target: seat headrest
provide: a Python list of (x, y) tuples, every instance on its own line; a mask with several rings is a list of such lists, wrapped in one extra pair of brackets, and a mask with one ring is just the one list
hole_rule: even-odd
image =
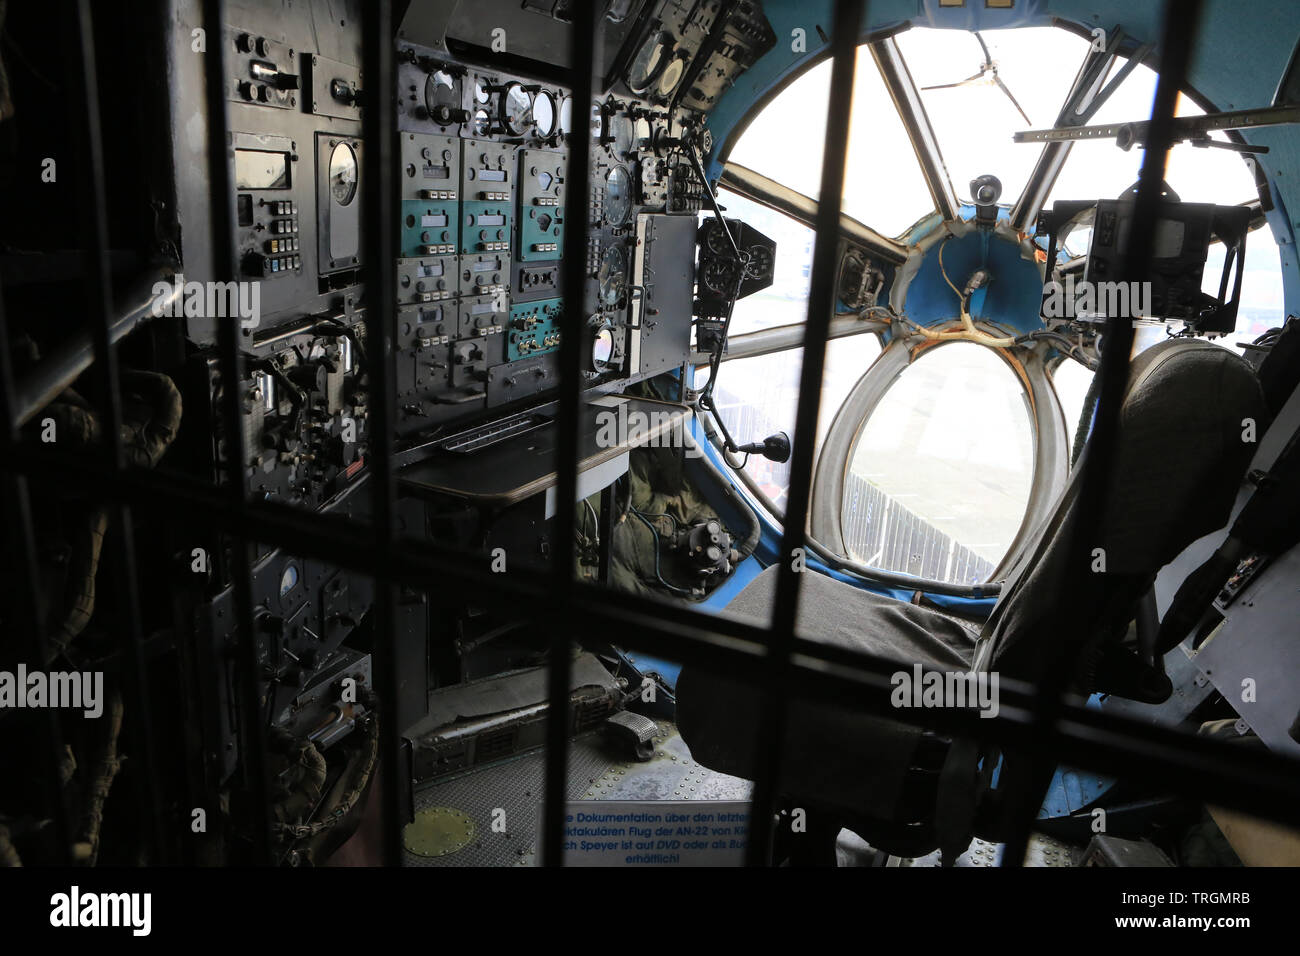
[(1149, 348), (1133, 360), (1121, 410), (1101, 545), (1106, 549), (1107, 572), (1152, 575), (1194, 540), (1217, 529), (1227, 521), (1241, 481), (1269, 419), (1262, 389), (1250, 364), (1224, 347), (1200, 340), (1176, 339)]

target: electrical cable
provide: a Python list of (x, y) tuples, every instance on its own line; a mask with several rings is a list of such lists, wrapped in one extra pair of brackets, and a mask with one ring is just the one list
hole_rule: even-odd
[(634, 515), (651, 531), (654, 542), (654, 570), (655, 576), (659, 583), (671, 592), (687, 596), (694, 597), (693, 592), (669, 583), (663, 578), (660, 567), (661, 551), (661, 537), (659, 533), (645, 515), (633, 508), (630, 513)]
[(1021, 344), (1040, 340), (1053, 342), (1068, 357), (1078, 362), (1094, 372), (1099, 365), (1100, 359), (1087, 354), (1083, 347), (1082, 338), (1083, 333), (1079, 332), (1079, 342), (1074, 342), (1060, 332), (1043, 329), (1039, 329), (1016, 337), (1016, 343)]
[(632, 506), (632, 484), (630, 474), (622, 477), (626, 487), (626, 495), (624, 505), (619, 519), (619, 523), (623, 523), (627, 518)]
[(638, 514), (646, 518), (665, 518), (673, 522), (675, 530), (681, 530), (682, 522), (677, 519), (674, 515), (667, 513), (650, 513), (637, 511)]
[(939, 269), (944, 280), (957, 296), (959, 300), (961, 329), (937, 331), (923, 326), (901, 315), (900, 319), (919, 334), (928, 339), (942, 341), (969, 341), (992, 348), (1008, 348), (1017, 344), (1017, 339), (1012, 336), (994, 336), (977, 328), (968, 310), (970, 295), (965, 295), (954, 285), (946, 272), (943, 262), (943, 248), (952, 237), (948, 236), (940, 244), (938, 254)]

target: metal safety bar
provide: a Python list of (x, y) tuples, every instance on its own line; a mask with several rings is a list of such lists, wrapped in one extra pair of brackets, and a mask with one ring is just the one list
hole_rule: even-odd
[[(586, 323), (585, 301), (590, 192), (589, 187), (591, 125), (586, 116), (586, 105), (592, 101), (594, 57), (587, 54), (596, 49), (597, 20), (594, 0), (575, 0), (570, 9), (573, 13), (569, 81), (575, 106), (569, 148), (562, 269), (563, 285), (563, 331), (559, 353), (560, 395), (557, 419), (559, 435), (555, 450), (557, 475), (555, 527), (562, 529), (554, 538), (563, 545), (552, 550), (554, 592), (561, 605), (572, 600), (574, 585), (571, 547), (577, 522), (578, 470), (582, 331)], [(564, 838), (564, 804), (567, 794), (568, 721), (571, 674), (571, 649), (574, 633), (586, 635), (579, 618), (572, 627), (561, 624), (552, 628), (548, 670), (548, 706), (546, 728), (546, 769), (540, 842), (543, 865), (562, 866)]]
[[(257, 650), (253, 619), (252, 569), (249, 551), (255, 539), (237, 534), (230, 549), (240, 698), (239, 723), (245, 730), (239, 751), (248, 787), (245, 797), (260, 808), (252, 837), (259, 861), (272, 863), (273, 843), (271, 835), (269, 770), (267, 764), (267, 744), (260, 730)], [(204, 25), (213, 42), (204, 60), (207, 122), (213, 281), (230, 282), (235, 280), (236, 242), (230, 123), (225, 88), (227, 73), (223, 0), (203, 0)], [(243, 471), (247, 456), (241, 409), (240, 388), (243, 378), (239, 322), (229, 320), (218, 322), (218, 353), (226, 486), (225, 496), (231, 517), (243, 516), (246, 506)]]
[[(109, 229), (105, 165), (91, 0), (76, 0), (75, 15), (78, 51), (74, 71), (79, 74), (83, 104), (69, 103), (75, 123), (79, 116), (81, 141), (90, 175), (78, 178), (83, 208), (90, 209), (93, 246), (89, 251), (90, 273), (86, 282), (85, 301), (91, 305), (90, 314), (95, 360), (91, 373), (106, 420), (107, 447), (103, 450), (112, 469), (120, 473), (125, 466), (122, 432), (122, 405), (119, 368), (113, 334), (112, 286), (109, 265)], [(117, 605), (117, 630), (124, 637), (123, 686), (133, 705), (133, 743), (141, 771), (134, 776), (140, 827), (157, 855), (164, 843), (162, 804), (156, 770), (156, 749), (152, 722), (139, 601), (139, 583), (132, 512), (129, 505), (119, 500), (109, 505), (110, 525), (118, 534), (108, 534), (113, 550), (110, 575), (115, 590), (124, 597)]]
[[(1186, 74), (1201, 5), (1200, 0), (1166, 0), (1162, 29), (1160, 65), (1147, 146), (1142, 162), (1123, 273), (1125, 281), (1141, 279), (1150, 263), (1168, 150), (1173, 142), (1174, 114)], [(1106, 318), (1097, 386), (1098, 398), (1081, 474), (1077, 518), (1066, 547), (1065, 581), (1085, 579), (1090, 572), (1091, 534), (1103, 525), (1119, 433), (1120, 410), (1127, 385), (1135, 330), (1131, 318), (1117, 314)], [(1018, 866), (1023, 862), (1038, 808), (1042, 805), (1056, 765), (1051, 756), (1055, 728), (1072, 671), (1078, 661), (1063, 653), (1049, 666), (1039, 685), (1036, 704), (1035, 745), (1031, 751), (1031, 770), (1007, 796), (1014, 824), (1003, 858), (1005, 865)], [(1077, 634), (1070, 646), (1081, 647), (1087, 635)], [(1067, 619), (1066, 628), (1082, 628), (1081, 621)], [(1027, 639), (1049, 640), (1054, 635), (1038, 634)]]
[(788, 682), (799, 597), (799, 576), (806, 539), (807, 515), (811, 499), (817, 421), (829, 328), (835, 305), (838, 231), (848, 145), (856, 55), (865, 5), (857, 0), (836, 0), (832, 22), (832, 55), (830, 89), (806, 323), (788, 492), (769, 648), (769, 667), (763, 684), (768, 705), (763, 710), (759, 726), (758, 772), (754, 791), (748, 857), (750, 865), (764, 864), (769, 856), (771, 829), (763, 823), (773, 815), (782, 766), (787, 714), (787, 695), (781, 692)]
[[(371, 520), (379, 560), (390, 560), (396, 536), (396, 479), (393, 465), (396, 412), (394, 332), (395, 298), (393, 280), (396, 245), (394, 240), (395, 210), (400, 208), (400, 195), (394, 164), (397, 153), (394, 107), (396, 100), (396, 69), (392, 3), (365, 3), (362, 27), (362, 75), (367, 77), (363, 112), (363, 209), (365, 250), (368, 405), (372, 416), (369, 440)], [(396, 689), (399, 685), (396, 621), (397, 588), (390, 578), (375, 579), (373, 670), (379, 692), (379, 711), (381, 804), (387, 825), (382, 828), (382, 858), (388, 866), (400, 865), (404, 814), (402, 752)]]

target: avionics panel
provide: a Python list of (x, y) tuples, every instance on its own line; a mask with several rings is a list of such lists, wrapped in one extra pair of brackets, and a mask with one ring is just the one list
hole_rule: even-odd
[[(760, 8), (654, 0), (629, 5), (617, 27), (606, 24), (600, 77), (590, 102), (577, 103), (564, 81), (568, 43), (541, 42), (548, 28), (567, 32), (568, 24), (534, 5), (495, 10), (505, 47), (460, 32), (463, 10), (451, 16), (429, 0), (413, 0), (396, 35), (395, 258), (391, 265), (397, 311), (384, 317), (366, 311), (365, 159), (359, 4), (314, 2), (275, 14), (256, 3), (230, 0), (223, 37), (227, 62), (238, 281), (258, 286), (261, 314), (243, 330), (245, 360), (267, 406), (249, 410), (249, 492), (319, 505), (343, 474), (364, 466), (369, 402), (363, 360), (368, 325), (386, 322), (395, 340), (398, 448), (527, 410), (556, 395), (556, 356), (567, 335), (579, 335), (584, 385), (608, 389), (679, 366), (687, 359), (695, 274), (688, 256), (667, 255), (671, 243), (690, 249), (685, 225), (709, 204), (691, 152), (704, 157), (710, 146), (706, 122), (715, 85), (731, 83), (772, 37)], [(202, 140), (180, 137), (174, 145), (180, 222), (207, 223), (211, 202), (201, 179), (178, 172), (207, 168)], [(580, 315), (565, 315), (566, 203), (573, 188), (584, 196), (586, 242)], [(184, 87), (173, 107), (177, 128), (203, 110), (201, 68), (183, 56), (183, 35), (177, 32), (173, 65)], [(589, 124), (589, 181), (569, 183), (570, 142), (577, 123)], [(196, 227), (183, 236), (187, 278), (206, 279), (207, 237)], [(217, 319), (187, 316), (187, 334), (201, 350), (215, 347)], [(201, 19), (197, 0), (176, 0), (178, 24)], [(217, 445), (212, 474), (222, 479)], [(335, 447), (346, 425), (351, 440)]]
[[(694, 273), (694, 223), (707, 195), (686, 149), (707, 151), (706, 104), (685, 109), (663, 93), (670, 77), (685, 81), (697, 50), (710, 57), (719, 47), (710, 41), (718, 14), (712, 5), (689, 9), (672, 0), (636, 5), (619, 31), (639, 47), (652, 22), (675, 37), (673, 59), (651, 92), (629, 88), (627, 56), (611, 60), (613, 73), (589, 103), (576, 103), (570, 90), (553, 79), (564, 60), (563, 46), (553, 48), (530, 74), (498, 49), (432, 42), (456, 27), (414, 4), (397, 43), (401, 202), (397, 287), (400, 396), (398, 430), (403, 438), (424, 438), (541, 401), (558, 386), (554, 360), (566, 334), (582, 335), (583, 374), (587, 386), (613, 385), (676, 367), (688, 358)], [(582, 189), (588, 218), (582, 315), (564, 316), (563, 267), (568, 191)], [(673, 235), (683, 249), (669, 274), (647, 282), (646, 215), (690, 224), (673, 231), (667, 221), (649, 227), (650, 236)], [(578, 122), (590, 124), (590, 181), (578, 185), (568, 182), (569, 140)], [(527, 3), (500, 23), (507, 38), (539, 22)], [(739, 18), (771, 33), (756, 7)], [(425, 306), (444, 303), (441, 321), (429, 321)], [(743, 60), (734, 42), (725, 48)]]

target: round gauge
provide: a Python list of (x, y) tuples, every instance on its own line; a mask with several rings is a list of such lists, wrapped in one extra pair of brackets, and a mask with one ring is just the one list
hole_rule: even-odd
[(649, 121), (643, 118), (639, 118), (634, 121), (634, 142), (635, 148), (639, 150), (648, 148), (652, 138), (652, 127)]
[(607, 326), (602, 326), (595, 330), (592, 342), (591, 357), (591, 363), (594, 370), (602, 372), (610, 370), (614, 361), (614, 338), (613, 331)]
[(672, 93), (681, 79), (685, 70), (686, 60), (679, 56), (675, 56), (664, 69), (657, 82), (656, 88), (659, 95), (666, 98)]
[(559, 131), (566, 136), (572, 134), (573, 124), (573, 102), (571, 96), (566, 96), (560, 101), (558, 121)]
[(734, 265), (730, 260), (712, 259), (705, 264), (701, 274), (703, 284), (711, 293), (729, 295), (735, 287), (735, 270)]
[(500, 118), (505, 129), (510, 135), (522, 135), (532, 123), (533, 96), (517, 82), (509, 83), (500, 99)]
[(599, 285), (599, 297), (601, 305), (605, 307), (616, 307), (624, 297), (626, 286), (626, 258), (621, 248), (617, 246), (611, 246), (606, 251), (601, 261), (597, 276)]
[(281, 578), (279, 588), (279, 597), (284, 598), (296, 587), (299, 581), (299, 573), (297, 567), (293, 564), (287, 564), (284, 568)]
[(431, 118), (441, 125), (451, 124), (456, 111), (459, 107), (459, 97), (455, 78), (450, 74), (443, 71), (436, 71), (429, 74), (426, 80), (424, 97), (426, 108)]
[(629, 116), (619, 114), (611, 117), (611, 134), (615, 155), (620, 159), (624, 158), (633, 150), (635, 137), (635, 125)]
[(542, 90), (536, 96), (533, 103), (532, 114), (538, 136), (548, 138), (555, 132), (557, 119), (555, 99), (551, 93)]
[(484, 137), (490, 134), (492, 125), (491, 118), (486, 110), (480, 109), (475, 111), (473, 119), (473, 129), (476, 136)]
[(706, 245), (709, 251), (715, 255), (730, 255), (731, 247), (725, 228), (715, 217), (711, 222), (706, 235)]
[(341, 206), (348, 206), (356, 196), (358, 178), (358, 165), (355, 153), (348, 143), (338, 143), (331, 154), (329, 164), (329, 178), (331, 194), (335, 202)]
[(849, 251), (840, 262), (837, 294), (840, 300), (847, 306), (851, 308), (858, 308), (861, 304), (861, 290), (865, 264), (861, 256), (853, 251)]
[(672, 41), (671, 36), (665, 32), (659, 31), (647, 37), (633, 58), (625, 77), (628, 88), (635, 93), (644, 93), (652, 84), (669, 59)]
[(747, 251), (750, 258), (746, 266), (745, 274), (747, 278), (763, 280), (772, 275), (774, 264), (772, 253), (767, 247), (760, 245), (752, 245)]
[(631, 208), (631, 182), (626, 167), (616, 166), (607, 174), (604, 206), (605, 220), (608, 225), (617, 226), (625, 223)]
[(477, 102), (487, 104), (489, 101), (491, 93), (487, 81), (481, 78), (475, 80), (474, 96)]

